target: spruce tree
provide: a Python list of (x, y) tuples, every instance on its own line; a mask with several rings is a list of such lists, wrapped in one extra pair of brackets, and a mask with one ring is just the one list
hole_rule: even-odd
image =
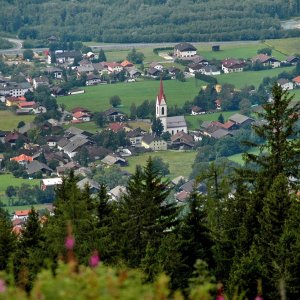
[(0, 270), (6, 270), (10, 259), (14, 253), (14, 252), (16, 248), (16, 236), (12, 231), (12, 224), (10, 220), (9, 215), (6, 211), (1, 208), (0, 209)]

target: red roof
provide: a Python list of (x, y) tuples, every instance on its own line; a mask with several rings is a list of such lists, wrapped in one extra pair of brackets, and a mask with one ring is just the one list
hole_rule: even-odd
[(300, 83), (300, 76), (298, 76), (292, 79), (294, 80), (291, 81), (298, 83)]
[(223, 128), (225, 129), (229, 129), (230, 128), (234, 125), (235, 125), (235, 123), (231, 121), (227, 121), (227, 122), (223, 124)]
[(15, 211), (15, 215), (20, 216), (26, 216), (31, 212), (30, 208), (29, 210), (23, 210)]
[(129, 62), (131, 61), (126, 60), (122, 62), (121, 65), (123, 67), (132, 67), (133, 65), (133, 63)]
[(33, 101), (27, 101), (29, 102), (25, 102), (19, 103), (19, 107), (22, 108), (28, 107), (29, 108), (34, 107), (36, 103)]
[(24, 154), (22, 154), (16, 157), (10, 158), (10, 161), (15, 161), (19, 162), (24, 161), (33, 161), (33, 158)]
[(166, 101), (166, 99), (163, 88), (163, 83), (161, 78), (160, 83), (160, 87), (158, 97), (159, 104), (161, 104), (161, 101), (164, 100)]
[(89, 112), (89, 110), (81, 107), (76, 107), (70, 111), (73, 113), (73, 114), (79, 112)]
[(86, 112), (78, 111), (74, 113), (73, 112), (73, 117), (78, 118), (76, 119), (86, 117), (90, 117), (90, 114)]
[(122, 123), (110, 123), (109, 125), (109, 129), (115, 132), (117, 132), (123, 129), (125, 125)]

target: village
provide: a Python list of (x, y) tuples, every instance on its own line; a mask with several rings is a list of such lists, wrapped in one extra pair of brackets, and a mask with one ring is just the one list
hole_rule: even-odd
[[(220, 94), (227, 88), (212, 81), (217, 75), (241, 72), (251, 69), (271, 69), (283, 66), (296, 66), (300, 59), (296, 56), (290, 56), (281, 61), (270, 55), (262, 53), (249, 60), (229, 58), (221, 61), (221, 65), (208, 60), (197, 54), (197, 49), (189, 43), (181, 43), (174, 46), (173, 52), (162, 51), (164, 59), (183, 63), (184, 69), (173, 66), (166, 68), (163, 63), (152, 62), (142, 70), (140, 64), (135, 64), (126, 59), (121, 62), (98, 61), (100, 57), (91, 51), (87, 52), (55, 50), (44, 53), (44, 62), (35, 72), (39, 76), (30, 76), (24, 73), (18, 75), (18, 82), (11, 81), (10, 77), (0, 76), (0, 91), (1, 109), (10, 111), (22, 120), (22, 116), (35, 116), (32, 122), (20, 122), (13, 131), (0, 130), (0, 158), (2, 171), (27, 180), (40, 180), (39, 187), (41, 191), (51, 191), (53, 200), (55, 187), (61, 184), (64, 177), (72, 170), (78, 178), (77, 186), (82, 190), (88, 185), (91, 193), (96, 195), (100, 188), (99, 173), (109, 170), (119, 179), (108, 183), (110, 199), (116, 201), (126, 190), (126, 183), (131, 174), (123, 168), (129, 165), (128, 158), (142, 154), (165, 151), (178, 151), (178, 161), (182, 152), (189, 151), (196, 152), (203, 138), (218, 140), (239, 135), (240, 130), (249, 129), (253, 123), (262, 122), (249, 113), (244, 114), (240, 111), (234, 112), (225, 119), (221, 116), (224, 109)], [(57, 105), (55, 100), (64, 95), (72, 96), (86, 93), (86, 86), (105, 85), (120, 82), (133, 85), (142, 78), (146, 80), (156, 80), (156, 89), (152, 90), (156, 105), (151, 106), (153, 119), (133, 117), (122, 111), (122, 106), (111, 102), (111, 107), (101, 112), (91, 110), (83, 103), (68, 110), (65, 105)], [(214, 88), (215, 96), (206, 108), (200, 101), (191, 104), (183, 114), (167, 114), (170, 110), (168, 92), (164, 86), (165, 80), (181, 80), (197, 77), (207, 82), (207, 89)], [(194, 187), (195, 179), (187, 176), (169, 178), (176, 189), (174, 196), (175, 201), (182, 203), (188, 198)], [(185, 115), (195, 116), (217, 112), (220, 118), (214, 121), (204, 121), (195, 129), (190, 129)], [(15, 210), (12, 219), (16, 233), (21, 229), (31, 209)], [(281, 77), (276, 82), (285, 90), (292, 90), (300, 86), (300, 74), (290, 79)], [(103, 125), (96, 132), (82, 129), (77, 125), (94, 122), (98, 117)], [(48, 213), (54, 213), (52, 204), (46, 203)], [(6, 190), (6, 196), (10, 199), (16, 197), (15, 193), (9, 194)], [(206, 189), (199, 183), (199, 192), (204, 193)], [(214, 45), (211, 51), (220, 51), (219, 46)], [(71, 82), (65, 80), (71, 76), (77, 78)], [(261, 106), (252, 105), (253, 112)], [(17, 63), (10, 60), (9, 64)], [(248, 94), (254, 94), (251, 89)], [(231, 95), (235, 92), (232, 88)]]

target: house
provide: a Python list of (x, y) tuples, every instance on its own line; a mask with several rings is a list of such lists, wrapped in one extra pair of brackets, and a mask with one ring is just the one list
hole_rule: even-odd
[(26, 98), (22, 96), (23, 97), (16, 97), (12, 96), (14, 97), (7, 97), (6, 100), (6, 106), (9, 107), (15, 106), (19, 106), (19, 104), (24, 102), (24, 103), (26, 102)]
[(80, 78), (80, 76), (84, 74), (88, 75), (93, 74), (94, 70), (94, 68), (91, 63), (89, 65), (79, 66), (76, 67), (77, 73), (77, 77)]
[(128, 74), (130, 78), (135, 79), (141, 76), (142, 73), (138, 70), (136, 69), (131, 69), (129, 70), (127, 69)]
[(273, 57), (269, 56), (265, 54), (259, 54), (259, 55), (251, 59), (253, 64), (257, 62), (261, 63), (264, 67), (272, 66), (270, 67), (275, 68), (280, 67), (281, 63), (280, 61)]
[(47, 145), (51, 148), (56, 147), (57, 145), (58, 137), (56, 136), (46, 136), (45, 138)]
[(113, 122), (115, 123), (111, 123), (108, 125), (108, 129), (116, 133), (117, 132), (121, 131), (125, 129), (125, 124), (121, 122)]
[(11, 132), (9, 132), (5, 137), (4, 139), (5, 143), (9, 143), (12, 146), (16, 145), (16, 141), (21, 138), (24, 138), (22, 139), (26, 140), (25, 136), (15, 131)]
[(203, 74), (206, 75), (210, 76), (219, 75), (221, 74), (220, 70), (214, 65), (208, 65), (204, 67), (204, 69)]
[(190, 149), (194, 147), (194, 140), (192, 136), (186, 133), (181, 131), (172, 136), (171, 137), (172, 148), (181, 149)]
[[(62, 64), (66, 63), (69, 65), (73, 64), (75, 60), (75, 58), (78, 58), (78, 60), (81, 60), (82, 56), (81, 52), (77, 51), (65, 51), (57, 50), (56, 52), (55, 50), (56, 62), (58, 64)], [(49, 65), (50, 64), (54, 62), (52, 62), (51, 54), (49, 53), (47, 61)]]
[(102, 81), (100, 76), (92, 74), (88, 74), (90, 75), (87, 75), (86, 84), (88, 86), (96, 85)]
[(141, 146), (147, 149), (152, 149), (150, 150), (156, 151), (167, 150), (167, 142), (160, 138), (159, 137), (148, 134), (147, 134), (145, 135), (144, 135), (141, 142)]
[(106, 156), (101, 160), (104, 164), (105, 164), (109, 166), (115, 165), (124, 166), (128, 165), (127, 161), (125, 159), (114, 154), (110, 154)]
[(290, 64), (295, 65), (300, 62), (300, 58), (294, 55), (290, 56), (289, 55), (286, 59), (286, 63)]
[(222, 69), (224, 73), (242, 72), (245, 66), (246, 65), (244, 61), (239, 60), (235, 59), (231, 59), (229, 58), (222, 61)]
[(149, 68), (147, 71), (147, 75), (151, 77), (156, 79), (159, 78), (159, 77), (161, 73), (161, 71), (155, 68)]
[(63, 73), (62, 69), (54, 67), (46, 67), (48, 68), (41, 69), (41, 71), (48, 74), (52, 76), (56, 79), (62, 79), (63, 77)]
[(211, 137), (215, 139), (220, 139), (225, 137), (226, 136), (230, 136), (234, 135), (230, 132), (222, 128), (218, 129), (211, 133)]
[(121, 121), (123, 120), (125, 115), (115, 108), (109, 108), (108, 110), (104, 111), (104, 114), (107, 120), (110, 121), (116, 122), (117, 121)]
[(153, 62), (149, 65), (150, 69), (155, 69), (159, 71), (163, 71), (164, 70), (164, 66), (162, 64), (155, 62)]
[(76, 184), (79, 189), (82, 190), (84, 190), (88, 185), (90, 193), (95, 194), (93, 193), (97, 193), (100, 189), (100, 185), (95, 181), (89, 178), (85, 178), (81, 180)]
[(205, 114), (206, 112), (198, 106), (192, 106), (191, 113), (191, 115), (194, 115)]
[(192, 63), (188, 65), (189, 71), (191, 74), (200, 73), (201, 73), (201, 74), (205, 72), (205, 66), (208, 66), (201, 63)]
[(73, 120), (74, 121), (84, 122), (88, 122), (91, 121), (91, 117), (92, 117), (91, 113), (85, 110), (83, 111), (77, 111), (72, 114)]
[(85, 137), (79, 136), (81, 135), (77, 135), (69, 139), (69, 143), (62, 148), (62, 150), (65, 154), (69, 156), (69, 158), (73, 158), (77, 153), (81, 147), (89, 143), (90, 141)]
[(179, 202), (184, 202), (189, 198), (190, 194), (190, 193), (184, 190), (181, 191), (175, 194), (175, 200)]
[(80, 166), (77, 162), (71, 161), (72, 162), (67, 162), (69, 163), (62, 165), (64, 166), (59, 166), (56, 168), (56, 172), (58, 176), (63, 176), (71, 170), (75, 170), (74, 171), (80, 168)]
[(108, 192), (109, 197), (110, 195), (111, 200), (116, 201), (120, 199), (125, 192), (126, 194), (126, 187), (124, 186), (119, 185), (115, 187), (109, 191)]
[(220, 99), (216, 99), (218, 100), (215, 100), (216, 109), (219, 110), (223, 109), (222, 108), (222, 101)]
[(102, 159), (111, 152), (110, 151), (110, 150), (106, 148), (99, 146), (87, 146), (86, 148), (88, 151), (89, 158), (93, 161), (97, 160), (101, 160)]
[(44, 86), (48, 87), (49, 85), (49, 81), (47, 77), (43, 76), (39, 76), (39, 77), (33, 79), (33, 81), (32, 81), (34, 89), (36, 89), (40, 86)]
[(175, 44), (174, 51), (174, 56), (179, 58), (186, 57), (192, 57), (196, 55), (197, 54), (197, 50), (192, 44), (188, 43), (180, 43), (176, 45)]
[(62, 184), (62, 178), (56, 177), (58, 178), (52, 178), (42, 179), (40, 185), (41, 190), (45, 190), (50, 187), (55, 187)]
[(242, 126), (246, 126), (253, 123), (254, 121), (253, 119), (244, 115), (238, 113), (236, 114), (235, 114), (230, 117), (229, 116), (229, 121), (233, 122), (234, 123), (238, 126), (240, 127)]
[(114, 62), (103, 62), (104, 67), (107, 69), (108, 73), (118, 73), (122, 71), (123, 70), (123, 66), (121, 64)]
[(296, 87), (300, 87), (300, 76), (298, 76), (292, 79), (292, 80), (295, 86)]
[(19, 97), (24, 96), (26, 92), (30, 91), (34, 91), (33, 90), (31, 86), (28, 82), (14, 83), (16, 82), (7, 82), (3, 84), (0, 84), (0, 95), (8, 96)]
[(293, 82), (289, 81), (288, 79), (282, 78), (278, 80), (277, 79), (277, 84), (284, 90), (293, 90), (294, 86)]
[(39, 172), (45, 173), (50, 175), (53, 171), (52, 169), (47, 166), (47, 165), (36, 160), (33, 160), (33, 161), (28, 164), (27, 163), (26, 171), (28, 175), (33, 175)]
[(33, 161), (33, 158), (30, 156), (24, 155), (26, 154), (21, 154), (21, 155), (14, 157), (10, 158), (10, 161), (15, 161), (19, 163), (20, 164), (24, 165), (28, 163)]
[(134, 64), (127, 60), (123, 60), (125, 61), (121, 62), (121, 66), (124, 68), (133, 67), (134, 65)]
[(142, 142), (143, 135), (140, 129), (138, 127), (137, 129), (129, 131), (130, 132), (127, 132), (126, 136), (129, 140), (132, 146), (142, 145), (141, 144), (141, 140)]
[(16, 212), (15, 210), (14, 216), (13, 214), (12, 220), (16, 220), (19, 219), (23, 221), (26, 221), (28, 219), (29, 213), (32, 211), (30, 210), (17, 210)]
[(24, 108), (31, 109), (33, 111), (36, 105), (36, 102), (32, 101), (24, 101), (20, 103), (19, 103), (18, 107), (21, 109), (26, 109)]

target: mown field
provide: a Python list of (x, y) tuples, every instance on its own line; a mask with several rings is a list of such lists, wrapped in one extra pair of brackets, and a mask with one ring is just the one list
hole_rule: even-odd
[(295, 54), (299, 54), (300, 50), (300, 39), (298, 38), (288, 38), (284, 39), (277, 39), (267, 40), (266, 39), (265, 44), (272, 48), (277, 50), (284, 54), (289, 55)]
[(10, 130), (17, 129), (17, 126), (20, 121), (24, 121), (26, 123), (33, 121), (35, 117), (34, 115), (23, 115), (19, 116), (10, 111), (0, 111), (0, 130)]
[[(228, 159), (241, 165), (244, 165), (243, 154), (244, 153), (238, 153), (240, 154), (235, 154), (231, 156), (227, 157)], [(247, 152), (249, 153), (258, 155), (259, 153), (259, 149), (255, 148), (257, 149), (254, 149)]]
[[(108, 85), (101, 85), (89, 87), (85, 87), (86, 94), (74, 95), (56, 98), (59, 104), (64, 103), (69, 110), (77, 106), (83, 106), (93, 111), (102, 111), (110, 107), (109, 100), (111, 96), (116, 95), (120, 96), (122, 103), (120, 109), (126, 113), (130, 113), (130, 107), (132, 103), (139, 105), (145, 100), (155, 100), (159, 90), (159, 80), (150, 80), (146, 81), (142, 81), (130, 83), (120, 83)], [(190, 79), (185, 82), (180, 82), (176, 80), (170, 80), (164, 81), (164, 90), (166, 95), (167, 101), (170, 106), (175, 105), (182, 105), (185, 101), (193, 99), (198, 93), (200, 89), (204, 84), (201, 80)]]
[(168, 177), (172, 179), (178, 176), (182, 176), (189, 177), (196, 155), (196, 151), (187, 151), (181, 152), (177, 151), (173, 151), (167, 150), (169, 151), (164, 151), (149, 153), (141, 154), (143, 155), (133, 156), (128, 158), (129, 166), (123, 168), (131, 173), (135, 172), (136, 165), (144, 166), (149, 156), (154, 157), (160, 157), (164, 162), (169, 164), (170, 175), (169, 173)]
[(277, 68), (268, 70), (256, 71), (247, 71), (239, 73), (223, 74), (216, 76), (218, 83), (222, 84), (226, 83), (235, 85), (237, 88), (241, 88), (248, 85), (253, 85), (257, 88), (265, 77), (273, 77), (283, 72), (288, 72), (292, 71), (295, 67), (283, 67), (281, 68)]
[(5, 192), (6, 188), (10, 185), (15, 186), (20, 186), (23, 184), (28, 184), (34, 186), (34, 185), (38, 185), (40, 184), (40, 180), (38, 179), (34, 179), (32, 180), (20, 178), (15, 178), (12, 174), (8, 173), (9, 174), (0, 174), (0, 194), (6, 193)]

